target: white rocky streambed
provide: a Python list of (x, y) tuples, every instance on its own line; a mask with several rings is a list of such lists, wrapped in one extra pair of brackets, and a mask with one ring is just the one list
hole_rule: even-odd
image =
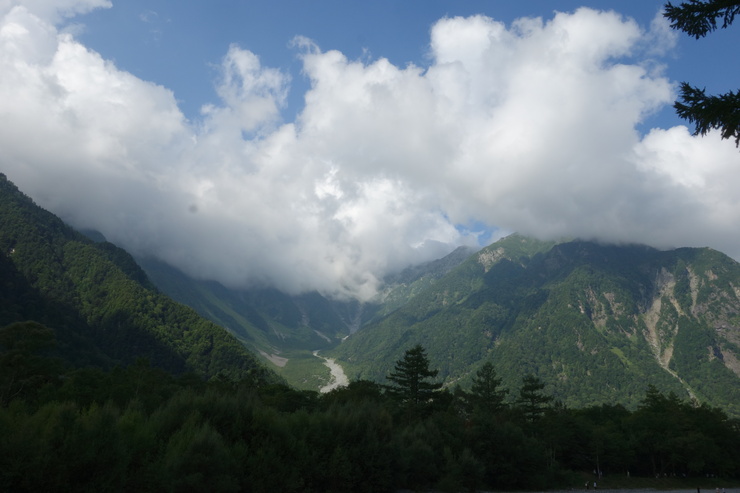
[(334, 389), (348, 385), (349, 381), (341, 366), (336, 363), (334, 359), (324, 357), (319, 355), (319, 351), (314, 351), (312, 355), (324, 360), (324, 364), (330, 369), (331, 376), (330, 383), (320, 388), (320, 393), (326, 393)]

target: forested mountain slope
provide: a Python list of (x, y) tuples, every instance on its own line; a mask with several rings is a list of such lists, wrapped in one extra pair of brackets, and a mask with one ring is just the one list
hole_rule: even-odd
[(524, 374), (534, 374), (547, 383), (546, 391), (571, 406), (618, 402), (634, 406), (649, 385), (725, 408), (736, 415), (740, 413), (740, 264), (720, 253), (706, 248), (662, 251), (640, 246), (606, 246), (580, 241), (553, 244), (512, 235), (472, 255), (468, 260), (384, 318), (366, 327), (332, 351), (352, 377), (383, 381), (397, 359), (413, 344), (422, 344), (447, 384), (464, 383), (486, 361), (493, 362), (506, 387), (517, 388)]
[(129, 254), (109, 243), (95, 243), (66, 225), (57, 217), (37, 206), (0, 173), (0, 327), (19, 321), (34, 320), (53, 329), (57, 342), (57, 354), (74, 366), (128, 364), (144, 356), (153, 365), (173, 373), (194, 372), (206, 377), (222, 374), (235, 379), (250, 377), (259, 380), (275, 381), (275, 375), (265, 368), (237, 341), (220, 327), (200, 317), (192, 310), (157, 292), (144, 273)]

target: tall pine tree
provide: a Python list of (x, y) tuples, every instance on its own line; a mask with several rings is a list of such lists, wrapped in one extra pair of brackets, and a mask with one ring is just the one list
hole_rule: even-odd
[(501, 411), (505, 408), (504, 399), (509, 390), (505, 389), (500, 389), (502, 379), (498, 378), (494, 367), (491, 362), (487, 362), (477, 371), (472, 383), (470, 397), (471, 403), (475, 409), (495, 414)]
[(543, 394), (543, 390), (546, 385), (537, 377), (531, 374), (523, 377), (522, 383), (516, 403), (517, 407), (522, 413), (527, 421), (533, 422), (540, 418), (545, 412), (553, 400), (551, 396)]
[(405, 405), (411, 408), (418, 408), (430, 402), (437, 391), (442, 387), (441, 383), (429, 381), (438, 375), (438, 370), (431, 370), (425, 350), (421, 345), (417, 345), (406, 351), (404, 357), (396, 362), (394, 369), (386, 378), (394, 385), (386, 386), (387, 391)]

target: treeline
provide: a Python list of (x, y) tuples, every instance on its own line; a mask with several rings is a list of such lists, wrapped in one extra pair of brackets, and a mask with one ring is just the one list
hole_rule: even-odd
[(740, 477), (740, 426), (718, 409), (693, 405), (650, 388), (635, 411), (611, 404), (581, 409), (566, 409), (542, 393), (543, 386), (534, 375), (525, 377), (519, 390), (502, 389), (492, 364), (482, 366), (469, 389), (440, 390), (422, 347), (411, 348), (389, 376), (389, 386), (361, 380), (324, 395), (254, 379), (231, 380), (223, 376), (206, 381), (192, 374), (175, 377), (142, 361), (108, 371), (92, 368), (66, 369), (55, 359), (44, 356), (44, 350), (54, 339), (38, 323), (20, 345), (0, 336), (0, 491), (183, 491), (380, 492), (400, 489), (458, 491), (484, 489), (538, 489), (580, 486), (574, 478), (579, 470), (609, 475), (655, 476), (659, 475)]

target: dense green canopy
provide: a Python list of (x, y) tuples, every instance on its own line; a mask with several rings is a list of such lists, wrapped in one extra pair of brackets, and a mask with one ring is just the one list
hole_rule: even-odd
[[(44, 353), (55, 342), (43, 326), (31, 323), (0, 328), (0, 383), (5, 396), (0, 406), (0, 491), (88, 491), (345, 492), (535, 490), (582, 487), (584, 477), (593, 480), (593, 470), (605, 475), (598, 483), (604, 488), (623, 487), (628, 479), (653, 488), (693, 489), (727, 485), (730, 478), (740, 479), (740, 428), (719, 409), (694, 405), (650, 388), (635, 412), (613, 404), (571, 410), (552, 403), (533, 375), (512, 393), (520, 398), (503, 401), (498, 409), (467, 406), (473, 396), (502, 395), (491, 372), (480, 372), (474, 389), (435, 390), (423, 413), (409, 413), (408, 405), (376, 383), (360, 381), (325, 394), (296, 390), (284, 385), (256, 385), (253, 379), (235, 380), (223, 377), (207, 382), (192, 374), (174, 376), (143, 361), (105, 371), (93, 368), (65, 369)], [(427, 363), (415, 346), (410, 353), (421, 374), (429, 374)], [(7, 363), (21, 353), (27, 357), (15, 373), (8, 372)], [(7, 340), (21, 328), (27, 329), (21, 343)], [(536, 420), (532, 418), (532, 402), (536, 404)]]

